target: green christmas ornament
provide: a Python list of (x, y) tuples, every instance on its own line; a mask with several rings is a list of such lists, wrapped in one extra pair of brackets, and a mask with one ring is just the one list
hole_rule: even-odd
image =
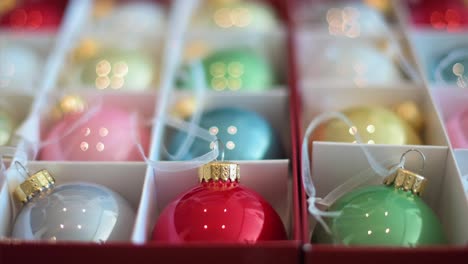
[(426, 183), (426, 178), (405, 169), (399, 169), (397, 173), (385, 179), (384, 185), (359, 188), (341, 197), (330, 207), (328, 211), (340, 211), (339, 216), (327, 218), (325, 221), (330, 228), (331, 234), (327, 233), (319, 223), (315, 229), (312, 238), (312, 243), (331, 244), (339, 244), (349, 246), (384, 246), (413, 247), (442, 244), (446, 243), (442, 230), (441, 224), (433, 212), (423, 201), (419, 196), (423, 190)]
[(150, 56), (142, 52), (135, 50), (105, 50), (84, 62), (80, 77), (82, 83), (100, 90), (109, 89), (142, 90), (148, 88), (154, 80), (155, 74), (155, 66)]
[[(259, 91), (271, 89), (274, 84), (273, 70), (268, 61), (260, 54), (253, 50), (246, 48), (235, 48), (233, 49), (226, 49), (213, 53), (202, 60), (201, 63), (203, 69), (206, 85), (211, 89), (217, 91)], [(193, 88), (194, 84), (193, 67), (196, 67), (196, 63), (184, 66), (184, 67), (178, 79), (178, 86), (184, 88)]]

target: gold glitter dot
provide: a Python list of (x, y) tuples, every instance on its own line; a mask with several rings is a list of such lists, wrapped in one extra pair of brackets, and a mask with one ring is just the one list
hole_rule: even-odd
[(103, 127), (99, 129), (99, 134), (101, 137), (105, 137), (107, 136), (109, 132), (107, 128)]
[(96, 65), (96, 74), (99, 76), (106, 76), (110, 73), (111, 69), (111, 64), (106, 60), (100, 60)]
[(226, 78), (222, 77), (216, 77), (211, 80), (211, 85), (213, 89), (217, 91), (221, 91), (225, 89), (227, 85), (227, 81)]
[(464, 73), (464, 65), (460, 63), (455, 63), (457, 64), (454, 64), (452, 68), (453, 72), (456, 76), (462, 76)]
[(219, 131), (218, 127), (214, 126), (212, 127), (210, 127), (209, 132), (211, 135), (217, 135)]
[(233, 10), (232, 15), (233, 24), (237, 26), (238, 27), (245, 27), (251, 24), (252, 18), (251, 12), (246, 8), (237, 8)]
[(119, 77), (123, 77), (128, 74), (129, 69), (127, 63), (123, 61), (115, 63), (113, 67), (113, 71), (114, 75)]
[(123, 77), (116, 76), (112, 76), (111, 80), (110, 81), (110, 85), (112, 89), (118, 89), (122, 88), (125, 82), (125, 81)]
[(375, 132), (375, 126), (373, 125), (368, 125), (366, 129), (368, 132), (369, 133), (371, 134)]
[(214, 77), (223, 77), (226, 73), (226, 66), (224, 63), (220, 62), (216, 62), (210, 65), (210, 74)]
[(89, 147), (89, 144), (86, 142), (81, 142), (80, 147), (81, 150), (83, 151), (87, 151)]
[(95, 85), (97, 89), (105, 89), (109, 86), (110, 82), (110, 81), (109, 77), (105, 76), (101, 76), (101, 77), (96, 78)]
[(102, 142), (98, 142), (96, 145), (96, 150), (100, 152), (102, 152), (103, 151), (105, 146), (104, 145)]
[(244, 67), (242, 63), (235, 61), (237, 62), (233, 62), (229, 63), (228, 68), (228, 74), (233, 77), (240, 77), (243, 75), (244, 71)]
[(233, 125), (229, 126), (227, 129), (227, 132), (232, 135), (235, 135), (237, 132), (237, 127), (235, 126), (231, 126)]
[(228, 81), (228, 86), (231, 90), (236, 91), (234, 90), (239, 90), (242, 86), (242, 79), (238, 78), (229, 78)]
[(84, 132), (84, 136), (89, 136), (91, 133), (91, 129), (89, 128), (85, 128)]
[(350, 129), (349, 127), (349, 134), (354, 135), (356, 134), (357, 130), (358, 129), (354, 126), (353, 125)]
[(226, 148), (230, 150), (233, 150), (235, 147), (235, 143), (232, 141), (228, 141), (226, 144)]
[(222, 8), (220, 9), (219, 9), (214, 13), (213, 18), (215, 24), (222, 28), (228, 28), (232, 27), (233, 23), (231, 19), (230, 12), (230, 10), (226, 8)]

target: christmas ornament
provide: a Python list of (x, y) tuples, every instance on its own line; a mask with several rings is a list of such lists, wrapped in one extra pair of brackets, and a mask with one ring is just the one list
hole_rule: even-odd
[(327, 122), (318, 128), (312, 137), (312, 141), (329, 141), (355, 143), (355, 135), (357, 131), (361, 137), (362, 142), (370, 144), (389, 144), (402, 145), (406, 144), (413, 145), (417, 145), (421, 144), (421, 140), (412, 127), (405, 121), (393, 112), (382, 107), (374, 106), (361, 106), (347, 109), (342, 112), (354, 125), (354, 127), (349, 128), (347, 124), (340, 120), (334, 119)]
[(316, 243), (352, 245), (381, 246), (398, 246), (411, 247), (440, 244), (444, 244), (445, 240), (440, 222), (432, 211), (422, 200), (419, 196), (426, 185), (426, 179), (415, 173), (401, 168), (397, 173), (386, 178), (384, 182), (387, 186), (370, 186), (357, 189), (341, 197), (328, 210), (341, 212), (337, 217), (327, 218), (326, 222), (330, 228), (331, 234), (326, 233), (321, 224), (317, 226), (313, 233), (312, 242)]
[(456, 85), (460, 87), (464, 88), (468, 87), (468, 47), (457, 49), (452, 51), (442, 58), (437, 64), (434, 70), (434, 77), (436, 81), (447, 84), (452, 85)]
[(297, 17), (304, 22), (316, 25), (320, 25), (327, 26), (329, 34), (335, 36), (343, 36), (351, 38), (355, 38), (361, 36), (371, 35), (372, 36), (385, 34), (387, 31), (387, 26), (384, 17), (375, 9), (365, 4), (358, 1), (330, 1), (325, 1), (304, 2), (298, 9)]
[(468, 148), (468, 139), (467, 135), (468, 127), (468, 109), (465, 108), (456, 112), (447, 120), (446, 125), (446, 130), (453, 148)]
[(0, 146), (7, 145), (9, 144), (12, 136), (14, 132), (16, 125), (8, 111), (1, 109), (0, 110)]
[(254, 243), (259, 241), (272, 240), (286, 240), (286, 232), (279, 216), (271, 206), (259, 195), (253, 191), (239, 184), (240, 175), (238, 164), (227, 162), (212, 162), (201, 167), (199, 172), (200, 180), (200, 185), (191, 189), (169, 204), (160, 215), (153, 231), (152, 240), (157, 241), (176, 243), (197, 241)]
[(60, 99), (55, 107), (52, 111), (51, 114), (54, 120), (56, 121), (60, 120), (66, 116), (66, 115), (83, 113), (87, 108), (87, 103), (80, 96), (76, 95), (66, 95)]
[(140, 161), (144, 159), (139, 152), (136, 144), (138, 139), (147, 154), (150, 137), (150, 129), (140, 122), (129, 113), (118, 108), (107, 106), (103, 106), (95, 113), (88, 112), (69, 114), (65, 116), (50, 129), (45, 138), (45, 145), (42, 149), (40, 155), (40, 159), (45, 160), (54, 160), (58, 161), (62, 160), (73, 161)]
[(463, 0), (450, 0), (446, 1), (428, 0), (414, 0), (408, 2), (412, 20), (414, 24), (424, 26), (430, 26), (434, 29), (438, 30), (457, 31), (468, 26), (468, 4)]
[[(10, 4), (6, 3), (0, 5), (0, 27), (8, 27), (14, 30), (56, 30), (60, 24), (62, 16), (67, 4), (67, 1), (56, 0), (50, 1), (25, 0), (21, 1), (14, 1)], [(9, 0), (5, 1), (9, 3)]]
[(34, 50), (20, 44), (14, 43), (16, 44), (9, 44), (0, 48), (0, 89), (8, 89), (17, 92), (33, 92), (35, 82), (39, 76), (41, 67), (41, 60)]
[(273, 8), (269, 5), (260, 1), (206, 1), (199, 9), (195, 15), (192, 23), (195, 27), (210, 28), (233, 31), (233, 30), (259, 32), (265, 32), (276, 31), (278, 27), (278, 22)]
[(82, 69), (79, 69), (79, 75), (82, 83), (90, 87), (94, 87), (99, 90), (110, 89), (142, 90), (148, 88), (152, 83), (155, 77), (155, 66), (152, 61), (151, 56), (140, 51), (136, 50), (104, 50), (92, 58), (83, 63)]
[[(208, 130), (210, 134), (218, 137), (221, 141), (225, 142), (225, 153), (226, 159), (233, 160), (248, 160), (271, 159), (278, 159), (283, 157), (280, 142), (273, 129), (263, 117), (254, 112), (237, 108), (218, 108), (204, 113), (200, 119), (199, 126)], [(188, 152), (180, 158), (187, 161), (210, 151), (214, 143), (195, 138)], [(176, 153), (188, 136), (186, 132), (178, 131), (171, 139), (169, 149), (170, 153)]]
[(338, 79), (353, 83), (358, 86), (365, 86), (371, 84), (385, 84), (394, 83), (402, 78), (399, 70), (389, 55), (385, 54), (372, 44), (368, 42), (348, 42), (334, 42), (326, 43), (326, 46), (320, 49), (311, 50), (308, 56), (309, 60), (303, 60), (302, 71), (302, 76), (307, 78), (322, 79), (326, 78), (334, 80)]
[(130, 239), (135, 213), (129, 203), (117, 193), (101, 185), (81, 182), (70, 183), (54, 187), (55, 180), (47, 170), (41, 170), (31, 176), (15, 190), (15, 197), (25, 205), (16, 218), (12, 234), (14, 238), (30, 240), (73, 241), (95, 242), (122, 241)]
[[(205, 75), (205, 81), (208, 87), (216, 91), (261, 91), (271, 89), (274, 84), (274, 73), (268, 61), (262, 56), (253, 50), (245, 48), (231, 48), (218, 51), (213, 53), (202, 60), (202, 64)], [(187, 65), (183, 69), (178, 79), (179, 86), (183, 87), (192, 88), (194, 82), (192, 74), (191, 66)]]
[(111, 5), (103, 12), (95, 12), (96, 18), (91, 24), (90, 27), (99, 33), (120, 35), (125, 34), (127, 40), (129, 35), (133, 37), (141, 37), (145, 34), (147, 35), (155, 32), (159, 32), (163, 31), (165, 18), (163, 9), (158, 3), (150, 2), (140, 2), (142, 1), (132, 2), (128, 2), (115, 5)]
[(412, 101), (405, 101), (393, 107), (393, 111), (401, 118), (409, 124), (418, 134), (422, 132), (424, 125), (424, 120), (423, 115), (416, 103)]

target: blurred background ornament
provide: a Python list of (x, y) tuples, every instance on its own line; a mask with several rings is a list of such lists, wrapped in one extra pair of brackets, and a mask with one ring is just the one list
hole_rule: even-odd
[[(270, 64), (263, 55), (249, 48), (228, 48), (211, 53), (201, 61), (205, 78), (206, 85), (213, 90), (218, 91), (261, 91), (271, 89), (275, 82), (274, 77), (274, 72)], [(183, 66), (178, 79), (178, 83), (180, 87), (189, 88), (194, 88), (193, 71), (193, 64)]]
[(279, 23), (274, 10), (271, 6), (263, 1), (230, 0), (226, 1), (214, 0), (209, 0), (202, 3), (194, 16), (192, 24), (195, 27), (208, 29), (217, 29), (233, 31), (268, 32), (273, 32), (277, 30), (279, 26)]
[[(225, 145), (225, 158), (231, 160), (250, 160), (273, 159), (279, 159), (283, 157), (281, 142), (270, 124), (263, 117), (256, 113), (251, 111), (238, 108), (231, 108), (227, 107), (214, 109), (203, 113), (199, 125), (200, 127), (208, 130), (210, 134), (215, 136), (221, 140)], [(193, 143), (186, 154), (179, 159), (188, 160), (200, 156), (208, 152), (214, 147), (214, 143), (205, 141), (201, 139), (194, 139)], [(172, 154), (176, 153), (188, 136), (186, 132), (178, 131), (172, 136), (169, 146), (169, 150)]]
[(432, 0), (413, 0), (407, 1), (410, 11), (410, 13), (413, 23), (420, 26), (429, 26), (436, 30), (458, 31), (468, 26), (468, 4), (463, 0), (448, 0), (444, 1)]
[(60, 25), (63, 14), (68, 2), (63, 0), (50, 0), (46, 1), (30, 0), (2, 0), (0, 4), (0, 27), (7, 28), (10, 30), (31, 31), (55, 31)]
[(68, 183), (55, 187), (55, 180), (47, 170), (42, 170), (27, 178), (15, 191), (15, 197), (24, 205), (16, 218), (12, 234), (13, 238), (28, 240), (71, 241), (93, 242), (100, 243), (114, 241), (126, 241), (130, 239), (135, 216), (135, 212), (127, 201), (117, 193), (104, 186), (96, 184), (81, 182)]
[(65, 116), (54, 124), (43, 139), (45, 143), (40, 153), (40, 160), (69, 161), (142, 161), (143, 158), (136, 145), (139, 142), (147, 155), (150, 138), (150, 128), (145, 126), (137, 117), (124, 110), (115, 107), (103, 106), (98, 109), (91, 109), (87, 112), (71, 114)]
[(254, 243), (262, 241), (287, 239), (285, 228), (279, 216), (272, 206), (257, 193), (239, 184), (240, 174), (238, 164), (222, 161), (205, 164), (199, 171), (200, 184), (181, 195), (169, 204), (160, 214), (153, 231), (152, 240), (156, 241), (174, 243), (195, 242), (199, 241), (212, 242)]
[(450, 140), (450, 142), (453, 148), (468, 148), (468, 108), (463, 108), (456, 111), (449, 117), (445, 124), (446, 129)]
[(323, 43), (321, 48), (307, 50), (308, 55), (301, 60), (301, 72), (303, 77), (318, 80), (340, 80), (348, 82), (353, 82), (356, 86), (361, 87), (371, 85), (381, 85), (400, 81), (404, 78), (390, 56), (377, 48), (374, 44), (366, 41), (335, 41)]
[(358, 131), (363, 143), (374, 144), (414, 145), (420, 145), (422, 142), (415, 130), (403, 119), (393, 112), (381, 106), (360, 106), (346, 109), (342, 112), (355, 126), (350, 128), (344, 121), (336, 119), (331, 120), (318, 127), (310, 141), (327, 141), (351, 143), (356, 143), (355, 135)]
[(453, 86), (455, 85), (462, 88), (468, 88), (468, 47), (464, 47), (462, 48), (454, 49), (444, 56), (436, 65), (434, 71), (434, 78), (437, 82)]
[(9, 43), (3, 46), (0, 46), (0, 89), (4, 90), (8, 90), (12, 92), (22, 92), (32, 94), (35, 92), (36, 81), (37, 81), (41, 74), (41, 59), (34, 49), (17, 43)]
[(91, 30), (103, 35), (110, 34), (116, 36), (123, 41), (130, 38), (133, 42), (137, 38), (143, 37), (157, 33), (164, 34), (165, 20), (165, 12), (159, 3), (146, 1), (128, 1), (120, 3), (115, 3), (115, 1), (102, 0), (95, 3), (94, 14), (94, 18), (89, 26)]
[(103, 49), (91, 53), (96, 53), (85, 61), (80, 65), (76, 65), (78, 75), (81, 84), (100, 90), (111, 89), (118, 90), (120, 89), (141, 91), (149, 88), (154, 82), (157, 77), (155, 64), (151, 55), (139, 50), (107, 49)]

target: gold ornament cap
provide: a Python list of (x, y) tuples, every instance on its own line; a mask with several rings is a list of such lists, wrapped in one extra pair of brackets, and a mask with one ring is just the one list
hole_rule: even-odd
[(81, 113), (85, 111), (87, 107), (87, 105), (83, 98), (77, 95), (66, 95), (60, 100), (52, 111), (52, 115), (54, 119), (55, 120), (59, 120), (63, 118), (65, 116), (70, 114)]
[(397, 172), (385, 178), (383, 183), (387, 185), (393, 185), (397, 189), (402, 189), (406, 191), (410, 191), (414, 194), (420, 196), (424, 190), (428, 180), (424, 177), (411, 171), (401, 168), (396, 171)]
[(199, 168), (199, 178), (200, 182), (212, 180), (217, 181), (219, 180), (227, 182), (228, 180), (233, 181), (240, 181), (240, 169), (239, 164), (234, 163), (230, 162), (218, 161), (214, 161), (206, 164)]
[(27, 203), (28, 202), (38, 195), (47, 191), (51, 189), (55, 186), (55, 180), (50, 174), (47, 170), (41, 170), (32, 175), (17, 187), (14, 192), (14, 195), (17, 200), (23, 203)]

